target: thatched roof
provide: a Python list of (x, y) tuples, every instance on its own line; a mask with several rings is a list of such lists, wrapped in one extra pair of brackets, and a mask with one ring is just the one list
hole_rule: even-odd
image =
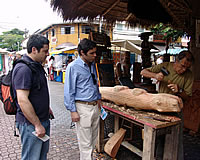
[(193, 12), (193, 8), (197, 12), (196, 8), (199, 4), (198, 0), (51, 0), (51, 5), (53, 8), (53, 10), (59, 12), (62, 16), (64, 20), (73, 20), (83, 18), (83, 19), (94, 20), (98, 16), (102, 17), (107, 23), (112, 24), (118, 21), (126, 21), (130, 25), (134, 25), (139, 24), (143, 26), (147, 26), (161, 22), (168, 23), (172, 24), (175, 28), (184, 30), (190, 33), (191, 24), (191, 20), (194, 16)]

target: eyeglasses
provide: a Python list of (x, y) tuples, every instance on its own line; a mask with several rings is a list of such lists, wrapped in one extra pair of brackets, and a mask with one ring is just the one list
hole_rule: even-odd
[(92, 78), (93, 80), (93, 84), (96, 85), (97, 83), (97, 79), (96, 81), (94, 73), (91, 73)]

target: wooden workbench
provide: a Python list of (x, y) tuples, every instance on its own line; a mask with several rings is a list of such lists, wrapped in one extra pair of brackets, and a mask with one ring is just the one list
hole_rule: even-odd
[[(158, 135), (160, 135), (165, 134), (166, 136), (165, 140), (164, 155), (164, 159), (177, 160), (178, 142), (179, 129), (181, 120), (178, 118), (173, 116), (169, 116), (163, 115), (153, 112), (141, 111), (128, 107), (121, 107), (111, 103), (103, 102), (103, 107), (106, 111), (111, 113), (113, 114), (115, 118), (114, 125), (114, 132), (118, 131), (119, 129), (119, 118), (125, 119), (126, 120), (134, 124), (134, 125), (142, 127), (144, 130), (143, 147), (143, 151), (142, 151), (131, 144), (127, 141), (124, 141), (120, 144), (127, 148), (141, 157), (142, 157), (142, 160), (153, 160), (155, 159), (154, 155), (155, 151), (155, 142)], [(97, 147), (98, 152), (102, 152), (105, 143), (104, 138), (104, 121), (101, 120), (100, 123), (99, 133)]]

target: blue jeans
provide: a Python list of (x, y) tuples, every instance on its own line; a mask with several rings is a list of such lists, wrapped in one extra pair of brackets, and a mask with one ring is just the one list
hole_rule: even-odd
[[(18, 129), (21, 136), (22, 151), (21, 156), (21, 160), (46, 160), (47, 158), (47, 154), (49, 150), (49, 140), (45, 142), (44, 142), (38, 138), (34, 135), (33, 136), (32, 132), (35, 131), (35, 127), (32, 125), (27, 125), (27, 123), (21, 124), (17, 122), (16, 121), (16, 126)], [(50, 136), (50, 121), (49, 120), (42, 122), (42, 124), (46, 130), (46, 134)]]

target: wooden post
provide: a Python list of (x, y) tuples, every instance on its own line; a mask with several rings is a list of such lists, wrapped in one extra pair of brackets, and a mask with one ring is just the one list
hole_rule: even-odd
[(100, 117), (100, 122), (98, 131), (98, 135), (97, 139), (98, 137), (96, 147), (98, 152), (103, 152), (104, 144), (104, 122)]
[[(149, 36), (150, 36), (154, 33), (151, 32), (144, 32), (142, 33), (138, 36), (142, 39), (140, 40), (143, 40), (141, 44), (141, 49), (142, 47), (141, 51), (142, 65), (142, 69), (144, 69), (152, 66), (151, 59), (151, 51), (150, 53), (151, 47), (149, 41), (148, 42)], [(152, 84), (152, 80), (149, 78), (143, 77), (143, 83)]]
[(171, 127), (171, 134), (166, 134), (165, 143), (164, 152), (163, 159), (166, 160), (177, 160), (178, 148), (179, 140), (180, 124), (176, 125)]
[(116, 133), (119, 129), (119, 117), (120, 116), (116, 115), (114, 117), (114, 133)]
[(146, 125), (144, 125), (144, 134), (143, 149), (143, 153), (142, 160), (154, 160), (155, 144), (156, 134), (156, 130)]

